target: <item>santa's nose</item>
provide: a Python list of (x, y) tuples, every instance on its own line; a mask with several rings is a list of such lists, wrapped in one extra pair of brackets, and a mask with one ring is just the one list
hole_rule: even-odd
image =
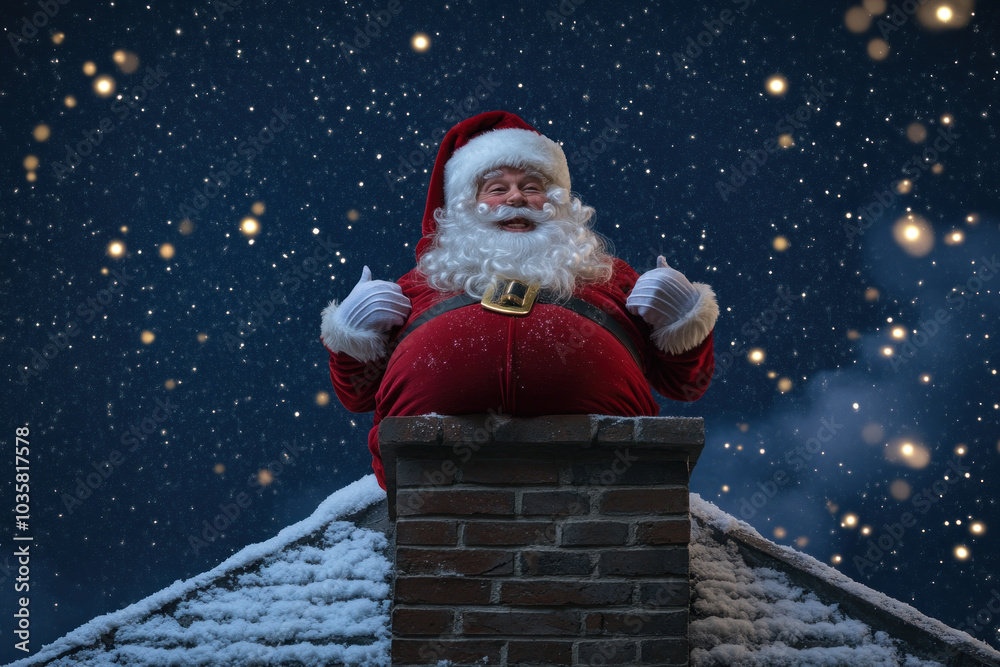
[(525, 196), (519, 191), (514, 190), (510, 195), (507, 201), (508, 205), (516, 205), (523, 204), (526, 200)]

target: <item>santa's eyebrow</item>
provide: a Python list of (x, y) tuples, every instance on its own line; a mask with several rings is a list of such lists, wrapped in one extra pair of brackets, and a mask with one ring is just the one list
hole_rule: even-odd
[(482, 175), (480, 181), (481, 183), (489, 180), (503, 175), (503, 171), (500, 169), (496, 169)]

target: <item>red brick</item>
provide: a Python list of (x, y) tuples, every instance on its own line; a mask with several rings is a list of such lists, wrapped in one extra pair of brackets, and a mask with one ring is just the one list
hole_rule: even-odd
[(587, 634), (598, 634), (666, 637), (675, 636), (687, 636), (688, 610), (654, 611), (643, 609), (638, 609), (632, 612), (588, 612), (584, 622)]
[(595, 641), (583, 641), (579, 642), (578, 664), (585, 665), (625, 665), (634, 663), (637, 653), (635, 642), (618, 640), (599, 640)]
[(600, 443), (629, 443), (633, 441), (637, 419), (630, 417), (604, 416), (595, 416), (594, 419), (597, 423), (596, 441)]
[(399, 573), (415, 575), (449, 575), (456, 574), (468, 576), (493, 576), (513, 573), (513, 553), (505, 551), (468, 549), (427, 549), (416, 547), (397, 547), (396, 566)]
[(559, 480), (559, 464), (556, 460), (534, 459), (493, 459), (477, 458), (471, 460), (462, 467), (461, 479), (463, 483), (500, 485), (511, 484), (557, 484)]
[(671, 519), (660, 521), (643, 521), (638, 524), (636, 536), (636, 544), (651, 545), (678, 544), (687, 544), (690, 540), (690, 521), (685, 518), (682, 519)]
[(655, 489), (609, 489), (604, 492), (599, 505), (601, 513), (640, 514), (686, 514), (688, 510), (688, 490), (684, 488)]
[(574, 582), (534, 579), (527, 581), (501, 581), (500, 602), (513, 605), (621, 605), (630, 603), (632, 584), (623, 582), (597, 582), (590, 580), (582, 580)]
[(654, 582), (642, 582), (639, 587), (639, 604), (647, 608), (670, 607), (678, 607), (687, 608), (690, 600), (690, 586), (687, 579), (681, 580), (670, 580)]
[(411, 417), (387, 417), (381, 421), (378, 434), (380, 446), (393, 445), (400, 443), (434, 443), (440, 441), (441, 427), (441, 418), (437, 416), (415, 416)]
[(528, 667), (530, 665), (544, 666), (555, 665), (572, 665), (572, 641), (552, 641), (539, 639), (522, 641), (514, 640), (509, 641), (507, 663), (510, 666)]
[(687, 636), (667, 639), (649, 639), (640, 641), (640, 664), (688, 666), (689, 650)]
[(492, 582), (488, 579), (479, 579), (464, 577), (430, 577), (397, 575), (395, 582), (394, 602), (398, 604), (443, 604), (448, 605), (471, 604), (489, 604)]
[(684, 548), (672, 548), (668, 547), (656, 549), (625, 549), (600, 551), (598, 563), (599, 572), (603, 576), (681, 575), (688, 575), (688, 550)]
[(396, 497), (396, 506), (397, 516), (408, 516), (438, 514), (461, 515), (513, 515), (514, 507), (514, 492), (509, 490), (454, 489), (415, 490), (398, 490)]
[(564, 635), (577, 636), (580, 631), (580, 615), (576, 611), (465, 611), (462, 616), (462, 632), (467, 635), (511, 635), (520, 636), (543, 635)]
[(523, 491), (521, 515), (577, 515), (588, 514), (590, 510), (590, 502), (586, 493), (575, 491)]
[(604, 460), (574, 463), (569, 467), (571, 484), (580, 485), (687, 485), (689, 478), (687, 461), (650, 460), (650, 455), (642, 450), (623, 447), (605, 453)]
[(397, 488), (412, 487), (429, 487), (445, 485), (451, 485), (454, 481), (459, 468), (453, 460), (445, 459), (399, 458), (397, 462), (396, 471), (396, 484)]
[(532, 551), (520, 553), (520, 562), (521, 572), (526, 575), (589, 575), (593, 570), (588, 553), (560, 551)]
[(495, 665), (500, 664), (500, 655), (503, 644), (503, 640), (477, 639), (468, 640), (448, 639), (408, 639), (392, 638), (391, 651), (393, 664), (425, 664), (436, 665), (441, 661), (446, 659), (458, 664), (484, 664)]
[(451, 634), (453, 623), (453, 612), (449, 610), (397, 607), (393, 610), (392, 619), (392, 632), (396, 635), (440, 635)]
[(561, 544), (565, 546), (618, 545), (624, 545), (628, 538), (629, 524), (621, 522), (603, 521), (573, 521), (563, 522)]
[(573, 443), (587, 445), (591, 443), (596, 424), (592, 425), (590, 415), (547, 415), (538, 417), (496, 421), (493, 435), (494, 440), (499, 443), (529, 443), (533, 444), (556, 443)]
[(528, 545), (532, 544), (549, 545), (554, 545), (556, 534), (555, 523), (541, 521), (470, 521), (465, 524), (464, 541), (466, 545)]
[(400, 519), (396, 524), (396, 538), (397, 544), (406, 545), (442, 545), (453, 546), (457, 544), (458, 534), (458, 523), (453, 520), (428, 520)]

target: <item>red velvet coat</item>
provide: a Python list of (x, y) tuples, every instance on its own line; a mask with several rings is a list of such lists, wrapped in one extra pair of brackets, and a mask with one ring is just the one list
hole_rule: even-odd
[(650, 385), (667, 398), (693, 402), (706, 391), (714, 369), (712, 332), (700, 345), (682, 354), (664, 354), (650, 340), (650, 326), (626, 310), (626, 298), (639, 275), (624, 262), (615, 258), (613, 278), (606, 284), (579, 287), (574, 295), (597, 306), (614, 317), (632, 337), (643, 359), (640, 369), (626, 348), (608, 331), (584, 317), (558, 305), (536, 303), (528, 316), (509, 316), (485, 310), (477, 303), (446, 312), (421, 325), (396, 346), (396, 337), (413, 320), (431, 306), (455, 294), (433, 291), (414, 269), (396, 281), (413, 304), (408, 323), (390, 332), (388, 357), (365, 364), (343, 353), (330, 353), (330, 371), (336, 394), (344, 406), (353, 412), (374, 412), (374, 425), (367, 438), (379, 484), (385, 489), (385, 479), (378, 441), (378, 425), (386, 416), (412, 416), (430, 413), (451, 415), (489, 412), (524, 417), (552, 414), (600, 414), (622, 416), (657, 416), (660, 410), (650, 391)]

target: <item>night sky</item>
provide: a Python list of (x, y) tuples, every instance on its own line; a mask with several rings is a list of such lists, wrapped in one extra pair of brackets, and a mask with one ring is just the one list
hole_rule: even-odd
[[(575, 191), (597, 210), (596, 227), (639, 272), (654, 268), (659, 253), (691, 279), (713, 285), (722, 311), (715, 330), (716, 375), (705, 397), (689, 405), (658, 397), (663, 415), (704, 416), (708, 439), (691, 488), (777, 542), (801, 549), (855, 579), (1000, 647), (1000, 617), (969, 622), (1000, 586), (1000, 511), (994, 497), (1000, 466), (997, 251), (1000, 243), (997, 167), (998, 15), (995, 3), (946, 0), (889, 4), (814, 3), (718, 0), (697, 8), (686, 3), (537, 2), (494, 8), (483, 3), (198, 1), (141, 3), (51, 0), (48, 17), (36, 2), (4, 2), (0, 132), (5, 162), (0, 189), (4, 469), (0, 537), (0, 660), (24, 656), (12, 646), (16, 534), (30, 536), (31, 652), (84, 622), (200, 572), (310, 514), (327, 495), (371, 471), (366, 439), (373, 417), (346, 412), (332, 392), (319, 315), (329, 300), (346, 296), (367, 263), (376, 279), (395, 280), (413, 267), (432, 160), (443, 132), (468, 115), (495, 109), (512, 111), (565, 147)], [(15, 432), (29, 427), (30, 515), (27, 531), (15, 529)], [(240, 498), (245, 506), (221, 535), (204, 533), (205, 525)]]

